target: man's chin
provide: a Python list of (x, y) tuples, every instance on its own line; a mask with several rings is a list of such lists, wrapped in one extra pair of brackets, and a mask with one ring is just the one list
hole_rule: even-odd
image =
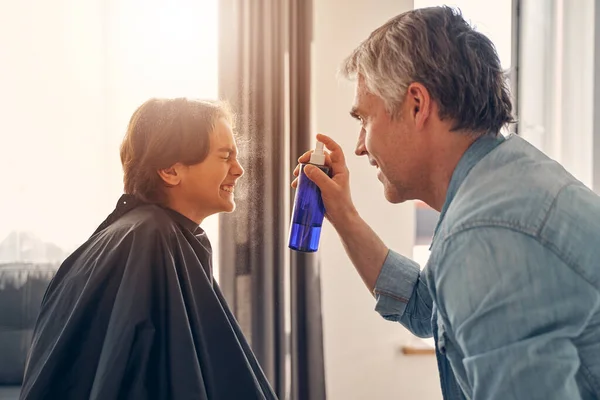
[(405, 199), (399, 198), (395, 196), (387, 195), (386, 193), (385, 197), (388, 202), (394, 204), (398, 204), (402, 203), (406, 201)]
[(405, 196), (403, 196), (394, 188), (389, 187), (388, 184), (384, 184), (384, 196), (389, 203), (395, 204), (399, 204), (404, 202), (408, 200)]

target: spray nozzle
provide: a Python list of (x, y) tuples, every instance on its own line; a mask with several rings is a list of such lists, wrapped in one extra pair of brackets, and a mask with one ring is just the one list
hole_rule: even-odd
[(317, 141), (315, 151), (311, 154), (310, 161), (308, 161), (312, 164), (323, 166), (325, 163), (324, 145), (321, 141)]

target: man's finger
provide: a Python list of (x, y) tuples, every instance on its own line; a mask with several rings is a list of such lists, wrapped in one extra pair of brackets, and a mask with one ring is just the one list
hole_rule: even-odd
[(317, 167), (309, 164), (304, 167), (304, 172), (306, 176), (310, 179), (323, 191), (327, 191), (330, 186), (335, 184), (327, 174)]
[[(307, 163), (310, 161), (310, 157), (314, 150), (309, 150), (299, 157), (298, 162), (301, 163)], [(329, 166), (331, 165), (331, 157), (329, 152), (325, 151), (325, 164)]]
[(307, 163), (310, 159), (310, 157), (313, 152), (313, 150), (309, 150), (303, 154), (298, 158), (298, 162), (301, 163)]
[(345, 166), (345, 157), (342, 149), (337, 142), (336, 142), (328, 136), (323, 134), (317, 134), (317, 140), (323, 143), (331, 153), (330, 152), (330, 157), (332, 164), (343, 163)]

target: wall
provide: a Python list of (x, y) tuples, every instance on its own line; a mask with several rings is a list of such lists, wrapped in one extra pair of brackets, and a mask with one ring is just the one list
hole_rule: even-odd
[(106, 185), (103, 163), (105, 154), (104, 95), (104, 70), (101, 2), (97, 0), (90, 1), (60, 0), (49, 2), (41, 0), (29, 0), (20, 2), (3, 2), (0, 8), (0, 91), (3, 95), (0, 101), (0, 167), (6, 174), (0, 192), (0, 241), (11, 231), (18, 230), (32, 232), (41, 240), (51, 242), (65, 249), (69, 249), (87, 238), (105, 216), (107, 210), (98, 199), (104, 196)]
[[(366, 289), (347, 257), (334, 230), (327, 224), (323, 232), (322, 243), (319, 252), (321, 258), (325, 356), (328, 399), (336, 400), (369, 399), (412, 399), (425, 400), (441, 398), (435, 356), (403, 356), (399, 348), (413, 338), (401, 325), (385, 321), (374, 310), (374, 299)], [(340, 62), (374, 29), (393, 16), (412, 8), (413, 1), (383, 0), (372, 2), (365, 0), (319, 0), (314, 2), (315, 12), (314, 69), (314, 88), (315, 128), (320, 132), (329, 134), (339, 142), (347, 155), (351, 178), (353, 198), (360, 213), (389, 246), (405, 254), (411, 254), (414, 238), (414, 204), (392, 205), (385, 201), (381, 185), (366, 159), (354, 156), (353, 151), (359, 128), (356, 122), (349, 117), (348, 112), (352, 103), (354, 87), (352, 83), (340, 81), (335, 75)]]
[[(66, 250), (72, 250), (87, 238), (113, 208), (122, 190), (122, 172), (119, 157), (119, 146), (132, 113), (146, 99), (153, 96), (217, 98), (217, 0), (148, 0), (92, 0), (88, 1), (70, 0), (28, 0), (20, 2), (5, 2), (0, 5), (0, 91), (4, 96), (0, 100), (0, 166), (3, 171), (12, 171), (0, 190), (0, 242), (13, 230), (32, 232), (42, 241), (49, 241)], [(217, 216), (207, 219), (206, 227), (217, 248)]]

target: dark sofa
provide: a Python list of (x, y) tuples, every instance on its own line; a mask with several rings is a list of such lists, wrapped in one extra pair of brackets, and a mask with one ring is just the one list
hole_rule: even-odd
[(17, 399), (20, 385), (21, 385), (27, 353), (30, 347), (33, 330), (43, 296), (50, 281), (58, 268), (59, 263), (29, 263), (11, 262), (9, 263), (0, 263), (0, 400)]

